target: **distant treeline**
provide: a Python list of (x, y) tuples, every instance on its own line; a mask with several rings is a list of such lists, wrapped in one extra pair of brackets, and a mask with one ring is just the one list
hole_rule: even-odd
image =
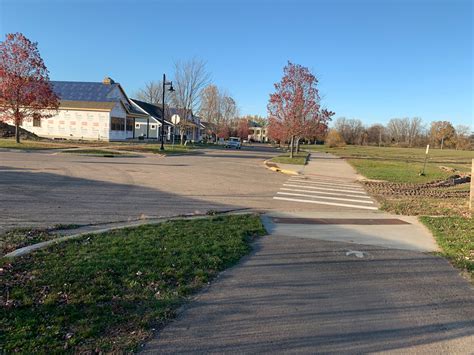
[(386, 125), (380, 124), (375, 124), (368, 126), (358, 119), (349, 119), (342, 117), (334, 121), (334, 128), (330, 129), (327, 137), (332, 145), (350, 144), (357, 145), (370, 145), (389, 146), (412, 147), (421, 147), (429, 144), (434, 148), (446, 148), (466, 150), (473, 150), (474, 135), (469, 126), (459, 125), (455, 127), (448, 121), (435, 121), (425, 125), (420, 117), (407, 118), (393, 118)]

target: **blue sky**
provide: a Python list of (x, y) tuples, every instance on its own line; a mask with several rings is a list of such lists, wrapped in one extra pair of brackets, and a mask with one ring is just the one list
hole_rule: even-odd
[(121, 83), (130, 96), (147, 81), (159, 79), (165, 71), (171, 77), (173, 60), (197, 57), (205, 60), (216, 84), (227, 89), (236, 99), (243, 114), (266, 114), (266, 104), (274, 83), (280, 79), (287, 60), (307, 66), (317, 75), (324, 106), (336, 112), (336, 117), (359, 118), (367, 123), (387, 122), (390, 118), (420, 116), (426, 122), (434, 120), (448, 120), (455, 124), (473, 125), (473, 2), (469, 0), (404, 0), (266, 1), (262, 0), (244, 1), (177, 0), (157, 1), (0, 0), (0, 33), (21, 32), (37, 43), (53, 80), (99, 81), (107, 74)]

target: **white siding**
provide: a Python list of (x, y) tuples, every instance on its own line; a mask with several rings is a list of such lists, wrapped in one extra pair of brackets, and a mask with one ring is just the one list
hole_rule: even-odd
[(22, 127), (29, 131), (34, 133), (41, 137), (50, 138), (76, 139), (93, 140), (108, 140), (109, 136), (110, 116), (109, 112), (99, 111), (71, 110), (60, 108), (57, 115), (46, 119), (41, 119), (41, 127), (33, 127), (33, 121), (25, 121)]

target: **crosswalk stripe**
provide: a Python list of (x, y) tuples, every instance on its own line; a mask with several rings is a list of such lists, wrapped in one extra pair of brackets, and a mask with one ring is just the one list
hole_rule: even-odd
[(377, 207), (368, 206), (364, 206), (347, 204), (331, 202), (318, 201), (312, 200), (307, 200), (290, 198), (282, 197), (273, 197), (273, 199), (280, 200), (296, 202), (309, 203), (327, 205), (337, 206), (353, 208), (361, 209), (376, 210), (377, 210)]
[(363, 191), (360, 191), (344, 189), (340, 188), (336, 189), (331, 188), (317, 187), (302, 185), (287, 184), (283, 184), (283, 186), (297, 187), (311, 189), (326, 191), (332, 191), (349, 192), (357, 194), (367, 194)]
[(343, 198), (331, 197), (327, 196), (311, 195), (297, 193), (283, 192), (277, 192), (277, 194), (284, 195), (296, 196), (314, 198), (324, 199), (333, 200), (338, 200), (342, 201), (355, 202), (367, 204), (373, 204), (373, 202), (372, 201), (352, 199)]
[(363, 189), (360, 185), (352, 184), (354, 185), (342, 184), (325, 182), (313, 181), (309, 180), (293, 179), (289, 179), (289, 181), (293, 182), (310, 184), (314, 185), (331, 186), (349, 187), (350, 188)]
[(341, 193), (321, 191), (315, 191), (299, 189), (289, 188), (282, 188), (279, 190), (292, 191), (299, 192), (303, 192), (317, 194), (321, 194), (338, 196), (355, 197), (363, 199), (370, 199), (370, 196), (356, 195)]

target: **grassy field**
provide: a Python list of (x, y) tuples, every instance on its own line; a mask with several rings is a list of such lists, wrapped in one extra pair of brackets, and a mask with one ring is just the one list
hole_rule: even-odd
[(138, 344), (152, 335), (152, 328), (159, 327), (174, 316), (174, 312), (186, 299), (189, 295), (211, 280), (218, 272), (234, 264), (251, 249), (250, 242), (265, 232), (258, 215), (234, 215), (192, 220), (182, 220), (118, 230), (97, 235), (90, 235), (56, 245), (13, 260), (2, 259), (2, 278), (0, 300), (0, 343), (4, 352), (9, 353), (18, 351), (24, 353), (71, 353), (126, 352), (135, 350)]
[[(411, 215), (434, 215), (457, 216), (470, 216), (467, 197), (469, 189), (469, 184), (464, 184), (451, 187), (437, 188), (431, 188), (427, 185), (433, 182), (447, 179), (453, 175), (470, 172), (471, 162), (474, 157), (474, 151), (441, 150), (437, 149), (431, 149), (424, 176), (419, 176), (424, 164), (425, 149), (417, 148), (376, 147), (356, 146), (347, 146), (340, 148), (330, 148), (318, 145), (319, 146), (307, 146), (307, 150), (332, 153), (344, 158), (362, 175), (366, 178), (381, 181), (380, 187), (372, 188), (371, 184), (366, 184), (369, 192), (375, 196), (384, 210), (400, 214)], [(403, 195), (392, 194), (388, 195), (383, 193), (385, 187), (390, 187), (395, 190), (411, 189), (412, 191)]]
[(427, 225), (432, 232), (443, 251), (442, 255), (446, 257), (454, 265), (461, 269), (466, 270), (469, 274), (473, 282), (474, 280), (474, 218), (450, 217), (421, 217), (420, 220)]
[(325, 146), (317, 145), (304, 147), (307, 149), (315, 151), (328, 152), (343, 157), (363, 175), (370, 179), (382, 180), (394, 182), (415, 183), (427, 182), (446, 178), (454, 173), (440, 169), (441, 166), (457, 169), (462, 172), (470, 172), (472, 159), (474, 159), (474, 151), (464, 151), (431, 149), (429, 154), (424, 177), (419, 175), (423, 168), (425, 156), (425, 148), (370, 147), (372, 146), (347, 146), (339, 148), (329, 148)]
[(306, 152), (300, 152), (298, 153), (294, 153), (294, 154), (293, 158), (290, 158), (289, 153), (286, 153), (282, 155), (273, 158), (269, 161), (276, 163), (286, 164), (305, 165), (307, 162), (307, 158), (309, 154)]

